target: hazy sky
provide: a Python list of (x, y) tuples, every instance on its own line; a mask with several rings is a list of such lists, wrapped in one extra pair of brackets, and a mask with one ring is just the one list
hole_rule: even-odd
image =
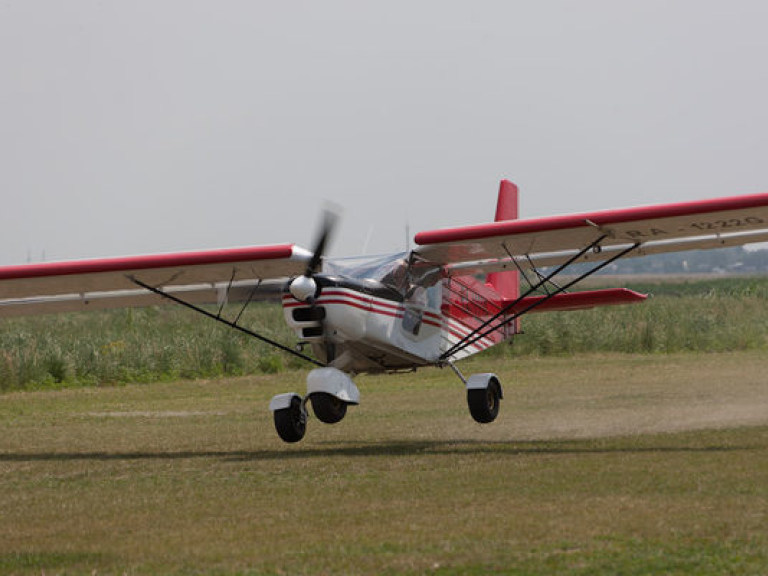
[(703, 1), (555, 1), (313, 2), (0, 0), (0, 264), (73, 258), (289, 242), (310, 245), (325, 198), (344, 206), (343, 219), (332, 252), (338, 256), (403, 250), (407, 222), (412, 232), (492, 220), (498, 181), (505, 176), (521, 186), (523, 217), (768, 191), (768, 3), (763, 0)]

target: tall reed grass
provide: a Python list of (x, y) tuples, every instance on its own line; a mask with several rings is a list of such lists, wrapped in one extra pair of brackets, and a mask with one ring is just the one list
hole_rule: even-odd
[[(297, 363), (291, 356), (279, 354), (266, 345), (189, 311), (172, 306), (154, 308), (117, 310), (11, 319), (0, 322), (0, 390), (65, 387), (75, 385), (94, 385), (175, 380), (181, 378), (206, 378), (262, 372), (278, 372)], [(250, 307), (241, 321), (244, 325), (258, 327), (259, 331), (275, 339), (290, 343), (292, 336), (282, 318), (280, 306), (257, 304)], [(236, 312), (229, 311), (232, 318)]]
[(566, 313), (533, 314), (524, 318), (522, 327), (524, 334), (514, 339), (510, 347), (497, 347), (490, 354), (515, 355), (566, 355), (593, 351), (604, 352), (633, 353), (719, 352), (768, 348), (768, 279), (731, 278), (691, 281), (639, 281), (629, 284), (632, 289), (651, 295), (643, 304), (602, 308)]
[[(166, 307), (43, 316), (0, 321), (0, 391), (172, 380), (182, 378), (214, 378), (219, 376), (282, 371), (302, 366), (303, 362), (179, 307)], [(491, 349), (485, 354), (501, 356), (564, 355), (591, 352), (645, 353), (706, 352), (758, 349), (768, 349), (768, 279), (731, 279), (684, 282), (633, 283), (630, 287), (653, 294), (644, 304), (564, 313), (532, 314), (523, 319), (523, 333), (507, 345)], [(290, 346), (295, 338), (283, 321), (281, 307), (269, 304), (254, 304), (244, 314), (242, 323)]]

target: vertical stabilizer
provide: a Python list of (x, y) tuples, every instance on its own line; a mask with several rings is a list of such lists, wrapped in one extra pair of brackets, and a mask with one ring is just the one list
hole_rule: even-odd
[[(516, 220), (519, 215), (518, 187), (515, 184), (507, 180), (501, 180), (495, 218), (495, 222), (511, 220)], [(488, 274), (487, 283), (505, 300), (515, 300), (519, 295), (519, 273), (517, 270), (507, 271)]]

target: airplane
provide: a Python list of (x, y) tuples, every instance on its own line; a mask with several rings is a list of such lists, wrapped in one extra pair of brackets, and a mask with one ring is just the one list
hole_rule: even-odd
[[(351, 406), (359, 405), (361, 396), (353, 378), (360, 373), (393, 373), (433, 366), (451, 368), (466, 389), (469, 412), (474, 420), (485, 425), (497, 419), (503, 394), (500, 378), (490, 372), (465, 376), (456, 365), (458, 361), (520, 335), (520, 319), (528, 313), (564, 311), (643, 302), (647, 296), (622, 287), (571, 292), (570, 288), (622, 258), (696, 249), (710, 249), (768, 241), (768, 193), (526, 219), (518, 219), (518, 188), (511, 181), (501, 180), (494, 222), (417, 233), (413, 250), (389, 255), (333, 259), (325, 257), (338, 217), (328, 211), (311, 250), (290, 244), (29, 264), (0, 267), (0, 317), (177, 303), (298, 357), (315, 366), (307, 375), (305, 395), (292, 392), (275, 395), (270, 404), (277, 435), (291, 444), (304, 438), (310, 411), (324, 424), (340, 423)], [(298, 337), (295, 347), (277, 342), (239, 323), (243, 311), (252, 301), (272, 298), (281, 302), (285, 320)], [(244, 304), (236, 319), (227, 319), (221, 314), (227, 301)], [(565, 275), (580, 263), (576, 275)]]

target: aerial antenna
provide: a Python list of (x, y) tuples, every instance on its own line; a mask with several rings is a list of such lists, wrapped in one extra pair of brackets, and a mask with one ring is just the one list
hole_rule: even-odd
[(408, 221), (406, 221), (405, 226), (405, 250), (406, 252), (410, 252), (410, 241), (411, 243), (410, 237), (411, 239), (410, 230), (410, 225)]
[(374, 226), (370, 226), (368, 230), (364, 244), (363, 243), (362, 255), (365, 256), (368, 254), (368, 250), (370, 242), (372, 238), (375, 227)]

